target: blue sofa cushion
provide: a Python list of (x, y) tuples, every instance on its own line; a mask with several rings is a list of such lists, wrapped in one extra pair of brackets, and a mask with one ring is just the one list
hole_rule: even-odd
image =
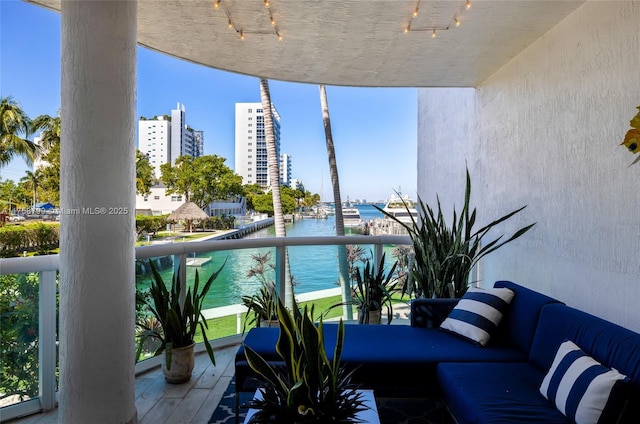
[(614, 370), (605, 367), (584, 353), (577, 345), (570, 341), (565, 341), (560, 346), (556, 354), (551, 368), (543, 380), (539, 390), (543, 396), (553, 402), (558, 410), (573, 421), (579, 424), (589, 424), (617, 422), (624, 408), (626, 393), (623, 387), (627, 381), (627, 377)]
[(530, 353), (530, 362), (544, 372), (550, 369), (556, 353), (561, 343), (568, 339), (576, 344), (588, 355), (607, 367), (614, 368), (629, 377), (631, 385), (640, 390), (640, 334), (600, 318), (567, 306), (553, 304), (543, 307), (532, 347)]
[(439, 328), (461, 336), (481, 346), (486, 346), (492, 335), (497, 329), (499, 324), (507, 310), (515, 292), (507, 288), (492, 288), (486, 289), (470, 287)]
[[(528, 354), (506, 343), (492, 345), (491, 349), (483, 348), (458, 337), (435, 328), (429, 329), (398, 325), (345, 325), (345, 340), (342, 353), (342, 362), (351, 369), (356, 369), (353, 380), (367, 388), (406, 388), (410, 389), (421, 388), (426, 392), (438, 392), (439, 388), (436, 381), (436, 366), (441, 361), (471, 361), (494, 362), (526, 361)], [(281, 360), (275, 351), (275, 346), (279, 332), (279, 328), (257, 328), (249, 331), (244, 342), (268, 360), (276, 362)], [(332, 359), (338, 325), (332, 323), (324, 323), (326, 354)], [(236, 378), (240, 380), (253, 375), (247, 364), (242, 346), (236, 356)]]
[(460, 299), (458, 298), (420, 298), (411, 300), (410, 323), (411, 327), (434, 328), (438, 328), (451, 312)]
[(551, 424), (567, 423), (571, 422), (540, 394), (538, 388), (544, 376), (542, 372), (527, 363), (515, 363), (441, 363), (437, 369), (437, 377), (442, 389), (447, 406), (457, 422), (468, 424), (499, 424), (540, 423)]
[[(562, 303), (555, 299), (509, 281), (497, 281), (493, 287), (505, 287), (514, 291), (515, 295), (495, 337), (497, 339), (504, 339), (509, 340), (524, 352), (529, 352), (535, 333), (541, 309), (545, 305), (553, 303)], [(555, 353), (556, 345), (553, 352)]]

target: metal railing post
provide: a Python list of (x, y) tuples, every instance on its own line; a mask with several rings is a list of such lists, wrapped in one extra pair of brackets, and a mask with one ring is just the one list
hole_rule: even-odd
[(181, 284), (181, 292), (179, 296), (181, 305), (183, 304), (185, 296), (186, 296), (187, 284), (186, 285), (187, 280), (186, 276), (187, 270), (186, 271), (187, 265), (186, 266), (187, 253), (174, 255), (173, 262), (173, 267), (174, 275), (176, 275), (180, 278)]
[(377, 242), (374, 246), (374, 258), (372, 258), (376, 266), (376, 270), (380, 268), (383, 252), (383, 245)]
[(57, 340), (56, 324), (57, 320), (56, 307), (56, 295), (57, 291), (56, 282), (56, 276), (57, 272), (55, 271), (42, 271), (39, 275), (39, 329), (38, 333), (39, 343), (39, 395), (42, 409), (47, 410), (54, 409), (56, 402), (55, 396), (56, 390), (56, 379), (55, 374), (57, 354), (56, 344)]
[(287, 305), (288, 301), (285, 297), (286, 293), (286, 287), (285, 289), (286, 279), (286, 248), (283, 244), (276, 247), (275, 260), (275, 285), (278, 295), (285, 305), (286, 306), (290, 306), (292, 305)]

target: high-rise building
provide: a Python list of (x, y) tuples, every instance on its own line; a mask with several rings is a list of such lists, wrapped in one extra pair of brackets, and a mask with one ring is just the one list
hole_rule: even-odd
[[(243, 184), (258, 184), (262, 187), (268, 187), (269, 183), (267, 154), (264, 124), (264, 113), (261, 103), (236, 103), (235, 116), (235, 173), (243, 177)], [(272, 115), (277, 155), (280, 158), (280, 116), (272, 103)]]
[(186, 111), (184, 105), (178, 103), (177, 108), (172, 110), (170, 116), (166, 115), (158, 116), (149, 119), (143, 118), (139, 119), (138, 138), (138, 147), (141, 152), (147, 155), (157, 177), (161, 176), (160, 166), (165, 163), (174, 163), (179, 156), (186, 155), (197, 157), (203, 155), (203, 131), (197, 131), (186, 124)]
[(292, 176), (292, 158), (290, 154), (284, 153), (280, 155), (280, 174), (281, 184), (287, 186), (291, 187)]

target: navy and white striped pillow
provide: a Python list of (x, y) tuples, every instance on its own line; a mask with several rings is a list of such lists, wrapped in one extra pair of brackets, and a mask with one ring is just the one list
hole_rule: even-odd
[(441, 324), (440, 328), (464, 337), (482, 346), (485, 346), (506, 312), (515, 292), (507, 288), (492, 288), (488, 289), (474, 288), (470, 288), (461, 299), (446, 319)]
[(580, 424), (606, 422), (617, 422), (617, 418), (612, 418), (620, 415), (624, 400), (620, 393), (628, 378), (614, 369), (607, 368), (583, 352), (577, 345), (570, 341), (566, 341), (560, 345), (553, 362), (551, 368), (543, 380), (540, 390), (543, 396), (554, 403), (557, 409), (574, 422)]

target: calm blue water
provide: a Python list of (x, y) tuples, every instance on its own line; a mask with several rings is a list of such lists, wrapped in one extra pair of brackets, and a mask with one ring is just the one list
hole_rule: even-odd
[[(261, 284), (255, 277), (249, 279), (246, 274), (254, 263), (251, 254), (271, 252), (271, 262), (275, 265), (275, 249), (248, 249), (198, 254), (198, 257), (211, 258), (211, 261), (198, 269), (200, 279), (207, 278), (227, 260), (225, 267), (213, 284), (205, 302), (205, 309), (239, 303), (241, 296), (254, 293)], [(338, 276), (337, 261), (337, 248), (333, 246), (304, 246), (289, 248), (291, 272), (297, 285), (293, 290), (297, 293), (301, 293), (337, 287)], [(335, 218), (332, 216), (327, 219), (302, 219), (286, 226), (287, 236), (328, 236), (335, 235)], [(370, 205), (357, 205), (363, 219), (372, 219), (383, 215)], [(248, 238), (276, 236), (272, 226), (252, 234)], [(189, 267), (187, 271), (187, 280), (192, 281), (195, 276), (195, 268)], [(172, 271), (167, 269), (163, 274), (169, 282)], [(274, 280), (274, 272), (270, 269), (269, 279)], [(138, 283), (145, 287), (149, 284), (142, 280)], [(368, 250), (368, 246), (362, 245)]]

